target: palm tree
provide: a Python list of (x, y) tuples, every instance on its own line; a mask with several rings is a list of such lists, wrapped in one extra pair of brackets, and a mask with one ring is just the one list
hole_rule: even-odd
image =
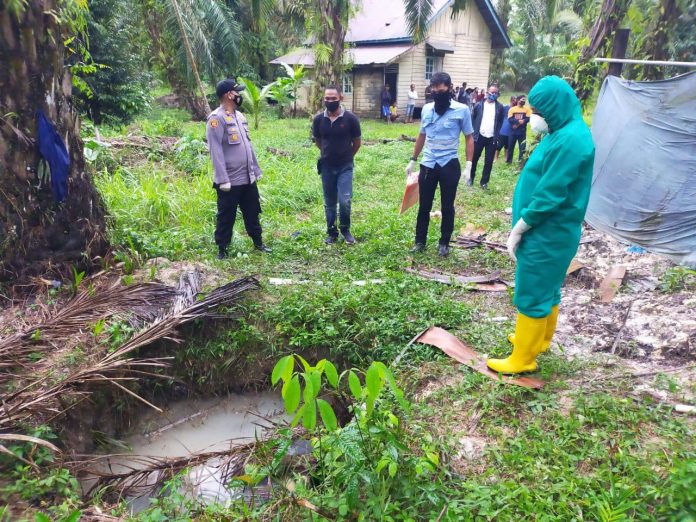
[(141, 10), (147, 31), (153, 43), (156, 61), (164, 71), (174, 91), (185, 103), (196, 119), (205, 119), (210, 112), (201, 75), (212, 81), (224, 75), (225, 71), (235, 68), (238, 62), (241, 29), (232, 12), (221, 0), (143, 0)]
[[(86, 14), (77, 2), (12, 0), (0, 3), (0, 19), (3, 29), (0, 33), (0, 71), (0, 90), (3, 94), (0, 100), (0, 281), (12, 280), (19, 276), (51, 271), (68, 274), (72, 265), (83, 271), (95, 256), (103, 254), (106, 248), (103, 205), (88, 173), (84, 172), (84, 160), (78, 117), (71, 104), (72, 85), (69, 70), (64, 66), (67, 52), (64, 41), (70, 37), (79, 36), (72, 42), (85, 41)], [(70, 160), (67, 198), (58, 204), (51, 194), (50, 183), (40, 177), (41, 168), (37, 144), (37, 126), (35, 115), (40, 110), (49, 118), (66, 144)]]

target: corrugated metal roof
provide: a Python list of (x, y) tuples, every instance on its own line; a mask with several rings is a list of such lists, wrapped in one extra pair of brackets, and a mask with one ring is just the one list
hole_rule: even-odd
[[(406, 22), (404, 0), (363, 0), (355, 17), (351, 19), (346, 37), (346, 42), (366, 42), (401, 39), (410, 39)], [(448, 4), (450, 0), (433, 0), (432, 14), (436, 15)]]
[[(356, 46), (351, 51), (354, 55), (353, 63), (360, 65), (375, 63), (388, 63), (393, 57), (384, 57), (390, 53), (387, 48), (395, 49), (402, 45), (408, 47), (397, 54), (407, 51), (412, 41), (407, 28), (405, 13), (404, 0), (362, 0), (357, 14), (351, 19), (345, 41)], [(503, 48), (513, 46), (490, 0), (474, 0), (491, 32), (493, 48)], [(313, 66), (314, 62), (311, 50), (307, 48), (299, 48), (270, 62), (276, 64), (283, 62), (298, 65)], [(433, 5), (431, 22), (446, 11), (453, 0), (433, 0)], [(433, 47), (438, 44), (437, 48), (445, 52), (452, 52), (451, 47), (439, 42), (433, 42)], [(376, 47), (370, 44), (383, 44)], [(312, 45), (309, 40), (306, 45)]]
[[(381, 65), (391, 63), (414, 47), (409, 43), (405, 44), (380, 45), (356, 47), (346, 50), (346, 58), (350, 60), (354, 65), (367, 65), (374, 64)], [(298, 48), (270, 62), (273, 64), (278, 64), (282, 62), (294, 65), (314, 66), (314, 57), (311, 49), (307, 48)]]

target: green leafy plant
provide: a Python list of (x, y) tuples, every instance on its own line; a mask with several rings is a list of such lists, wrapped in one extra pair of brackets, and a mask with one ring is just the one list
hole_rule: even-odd
[(253, 81), (244, 78), (240, 78), (240, 82), (246, 87), (242, 94), (245, 103), (243, 107), (243, 112), (250, 114), (253, 118), (254, 124), (254, 130), (258, 129), (261, 115), (267, 104), (267, 99), (269, 96), (271, 89), (275, 87), (275, 82), (269, 84), (260, 89)]

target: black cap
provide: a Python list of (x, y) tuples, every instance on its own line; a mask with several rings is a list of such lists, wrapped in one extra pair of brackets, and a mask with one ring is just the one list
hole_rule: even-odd
[(216, 93), (218, 98), (220, 98), (225, 94), (231, 91), (241, 92), (241, 91), (245, 90), (245, 86), (241, 84), (238, 84), (235, 78), (231, 77), (232, 78), (227, 78), (218, 82), (216, 86)]

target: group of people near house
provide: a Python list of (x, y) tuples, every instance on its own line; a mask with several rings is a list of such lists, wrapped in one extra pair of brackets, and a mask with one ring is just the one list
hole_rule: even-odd
[[(459, 103), (470, 108), (474, 130), (474, 140), (475, 144), (471, 177), (467, 179), (467, 185), (473, 185), (480, 157), (485, 152), (484, 165), (480, 182), (480, 187), (487, 190), (494, 161), (498, 159), (501, 152), (505, 148), (505, 160), (509, 165), (513, 162), (515, 146), (518, 150), (518, 162), (522, 162), (526, 148), (527, 127), (531, 116), (531, 110), (526, 104), (526, 97), (522, 95), (511, 97), (509, 103), (504, 105), (498, 101), (499, 89), (497, 85), (491, 85), (485, 93), (483, 89), (467, 88), (467, 83), (463, 82), (462, 86), (455, 89), (450, 95)], [(392, 96), (389, 85), (384, 85), (380, 97), (381, 116), (388, 123), (399, 121), (400, 117), (395, 97)], [(419, 97), (415, 84), (411, 84), (407, 96), (406, 114), (403, 123), (413, 123), (414, 110)], [(426, 104), (433, 101), (432, 86), (426, 87)]]
[[(522, 96), (507, 109), (498, 103), (498, 86), (490, 85), (484, 100), (470, 108), (454, 99), (454, 89), (449, 75), (443, 71), (432, 75), (429, 87), (432, 101), (423, 106), (419, 133), (406, 172), (411, 181), (418, 183), (419, 203), (412, 253), (425, 252), (431, 211), (436, 190), (439, 185), (442, 215), (437, 254), (448, 257), (454, 225), (456, 192), (461, 178), (473, 185), (476, 163), (485, 150), (485, 161), (481, 183), (485, 189), (505, 121), (509, 126), (509, 140), (523, 141), (518, 132), (528, 124), (542, 138), (522, 171), (513, 196), (513, 226), (507, 241), (508, 254), (517, 263), (514, 302), (518, 310), (515, 332), (507, 338), (512, 345), (512, 354), (504, 359), (489, 359), (486, 364), (496, 372), (511, 374), (537, 370), (536, 357), (549, 347), (555, 330), (565, 273), (579, 245), (581, 228), (588, 202), (594, 157), (594, 147), (589, 129), (580, 116), (579, 102), (572, 88), (563, 80), (554, 76), (541, 79), (530, 92), (531, 109)], [(271, 253), (263, 241), (258, 217), (261, 210), (257, 185), (261, 172), (251, 141), (247, 121), (240, 111), (242, 87), (232, 78), (220, 81), (216, 89), (221, 105), (207, 117), (207, 135), (214, 171), (214, 186), (219, 200), (215, 235), (219, 258), (226, 258), (238, 205), (241, 209), (247, 232), (259, 251)], [(360, 122), (356, 116), (341, 106), (341, 87), (330, 85), (324, 89), (324, 110), (313, 118), (312, 134), (320, 153), (317, 166), (322, 182), (327, 233), (325, 244), (337, 243), (340, 233), (348, 246), (357, 243), (350, 230), (354, 159), (361, 146)], [(466, 161), (462, 172), (458, 150), (462, 133), (466, 143)]]

